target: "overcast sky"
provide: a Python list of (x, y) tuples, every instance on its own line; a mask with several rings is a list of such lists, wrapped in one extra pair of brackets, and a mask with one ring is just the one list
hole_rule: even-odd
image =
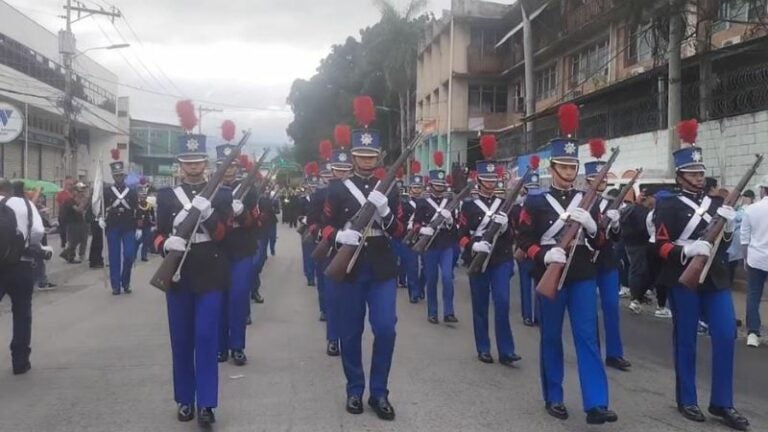
[[(291, 118), (291, 111), (284, 103), (293, 79), (310, 77), (333, 43), (342, 43), (347, 36), (359, 36), (359, 29), (377, 22), (379, 15), (371, 0), (229, 0), (217, 2), (192, 0), (83, 0), (86, 5), (99, 7), (113, 4), (121, 10), (143, 44), (135, 39), (125, 21), (117, 20), (114, 27), (106, 17), (86, 18), (73, 26), (80, 49), (128, 41), (132, 46), (128, 49), (90, 52), (90, 56), (117, 74), (121, 83), (163, 93), (179, 94), (174, 85), (187, 97), (242, 106), (238, 109), (223, 107), (226, 112), (207, 114), (203, 120), (204, 131), (209, 135), (219, 135), (218, 127), (224, 119), (234, 119), (239, 129), (253, 128), (253, 142), (276, 144), (288, 142), (285, 129)], [(174, 108), (177, 98), (160, 96), (122, 87), (119, 95), (131, 96), (131, 117), (148, 120), (177, 123)], [(62, 28), (63, 0), (5, 0), (54, 32)], [(450, 8), (450, 0), (431, 0), (429, 9), (439, 15), (442, 9)], [(174, 84), (169, 83), (158, 69), (162, 70)], [(396, 4), (405, 5), (407, 0), (395, 0)]]

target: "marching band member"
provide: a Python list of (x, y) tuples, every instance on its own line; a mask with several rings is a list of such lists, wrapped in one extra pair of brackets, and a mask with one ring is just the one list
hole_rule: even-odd
[(107, 241), (110, 281), (113, 295), (121, 295), (121, 290), (126, 294), (131, 293), (131, 272), (136, 253), (136, 244), (141, 235), (141, 231), (137, 230), (136, 210), (138, 206), (138, 198), (136, 192), (128, 187), (125, 183), (125, 169), (124, 162), (117, 160), (110, 164), (114, 184), (104, 188), (104, 207), (106, 214), (106, 219), (99, 219), (99, 225), (105, 229)]

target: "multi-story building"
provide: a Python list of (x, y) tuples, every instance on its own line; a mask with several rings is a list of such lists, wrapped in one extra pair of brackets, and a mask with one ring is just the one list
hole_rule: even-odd
[[(11, 105), (16, 115), (24, 114), (26, 131), (12, 142), (0, 145), (0, 176), (10, 178), (23, 178), (59, 181), (64, 177), (64, 158), (65, 140), (62, 104), (64, 89), (64, 71), (60, 57), (58, 36), (6, 3), (0, 0), (0, 101)], [(80, 52), (74, 59), (73, 93), (75, 100), (74, 142), (77, 148), (77, 177), (83, 180), (90, 180), (100, 161), (105, 165), (109, 162), (109, 149), (127, 145), (127, 140), (121, 140), (117, 112), (117, 76)], [(122, 151), (127, 162), (127, 148)]]
[(176, 160), (175, 156), (179, 137), (185, 134), (181, 126), (134, 119), (130, 119), (130, 131), (131, 161), (138, 171), (142, 172), (155, 187), (173, 185), (173, 180), (176, 169)]

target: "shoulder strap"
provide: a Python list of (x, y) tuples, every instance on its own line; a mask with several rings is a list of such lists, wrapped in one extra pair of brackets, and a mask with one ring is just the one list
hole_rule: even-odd
[(349, 179), (344, 179), (343, 183), (349, 191), (355, 198), (361, 206), (365, 204), (366, 200), (365, 196), (363, 194), (355, 184)]
[(685, 204), (694, 210), (694, 213), (677, 240), (681, 242), (685, 242), (689, 240), (702, 220), (702, 219), (708, 224), (711, 220), (711, 216), (708, 212), (713, 200), (708, 196), (704, 197), (700, 206), (687, 197), (680, 195), (679, 194), (678, 199)]
[(560, 203), (548, 192), (544, 195), (550, 206), (556, 211), (559, 216), (549, 228), (542, 236), (540, 242), (541, 245), (552, 245), (556, 243), (555, 236), (561, 231), (565, 224), (565, 221), (563, 217), (566, 213), (570, 212), (579, 206), (583, 197), (583, 194), (579, 192), (574, 196), (566, 209), (564, 209)]
[(484, 215), (473, 235), (477, 237), (478, 236), (483, 236), (490, 222), (492, 217), (497, 211), (501, 204), (502, 200), (495, 197), (490, 207), (487, 206), (478, 198), (474, 200), (475, 205), (482, 211), (484, 212)]

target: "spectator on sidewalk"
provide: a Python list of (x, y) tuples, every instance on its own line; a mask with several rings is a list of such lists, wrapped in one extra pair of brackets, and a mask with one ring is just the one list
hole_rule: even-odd
[(735, 230), (733, 236), (732, 242), (727, 251), (728, 260), (729, 262), (730, 279), (732, 286), (735, 278), (736, 271), (740, 265), (743, 265), (743, 251), (740, 239), (740, 228), (746, 208), (754, 202), (755, 195), (752, 190), (747, 190), (742, 193), (739, 205), (736, 208)]
[(622, 209), (620, 218), (622, 239), (629, 263), (628, 282), (632, 299), (628, 308), (638, 314), (641, 310), (640, 301), (644, 296), (650, 285), (650, 281), (648, 269), (648, 249), (649, 235), (646, 225), (646, 219), (653, 206), (653, 197), (641, 194), (636, 202), (628, 205)]
[(72, 198), (65, 203), (62, 208), (62, 217), (67, 227), (67, 244), (65, 250), (59, 255), (71, 264), (78, 264), (82, 262), (86, 250), (89, 228), (85, 220), (85, 212), (90, 203), (85, 192), (85, 186), (82, 182), (76, 184)]
[(66, 242), (67, 238), (66, 234), (66, 223), (62, 218), (62, 208), (66, 202), (72, 199), (74, 182), (71, 176), (66, 176), (62, 184), (62, 190), (56, 194), (56, 201), (58, 212), (58, 230), (61, 242), (61, 249), (64, 250), (66, 246)]
[[(45, 260), (41, 257), (35, 257), (35, 280), (38, 290), (43, 291), (48, 291), (55, 288), (56, 284), (49, 281), (46, 271), (46, 267)], [(51, 228), (48, 210), (46, 206), (46, 196), (39, 192), (34, 203), (41, 217), (44, 229), (48, 229)], [(44, 246), (47, 246), (47, 234), (44, 234), (40, 243)]]
[(747, 331), (748, 331), (747, 345), (751, 347), (758, 347), (760, 343), (761, 330), (760, 305), (765, 283), (768, 276), (768, 176), (764, 176), (758, 184), (761, 200), (747, 208), (744, 213), (740, 231), (741, 235), (740, 242), (743, 247), (743, 252), (748, 278), (748, 288), (746, 310)]

